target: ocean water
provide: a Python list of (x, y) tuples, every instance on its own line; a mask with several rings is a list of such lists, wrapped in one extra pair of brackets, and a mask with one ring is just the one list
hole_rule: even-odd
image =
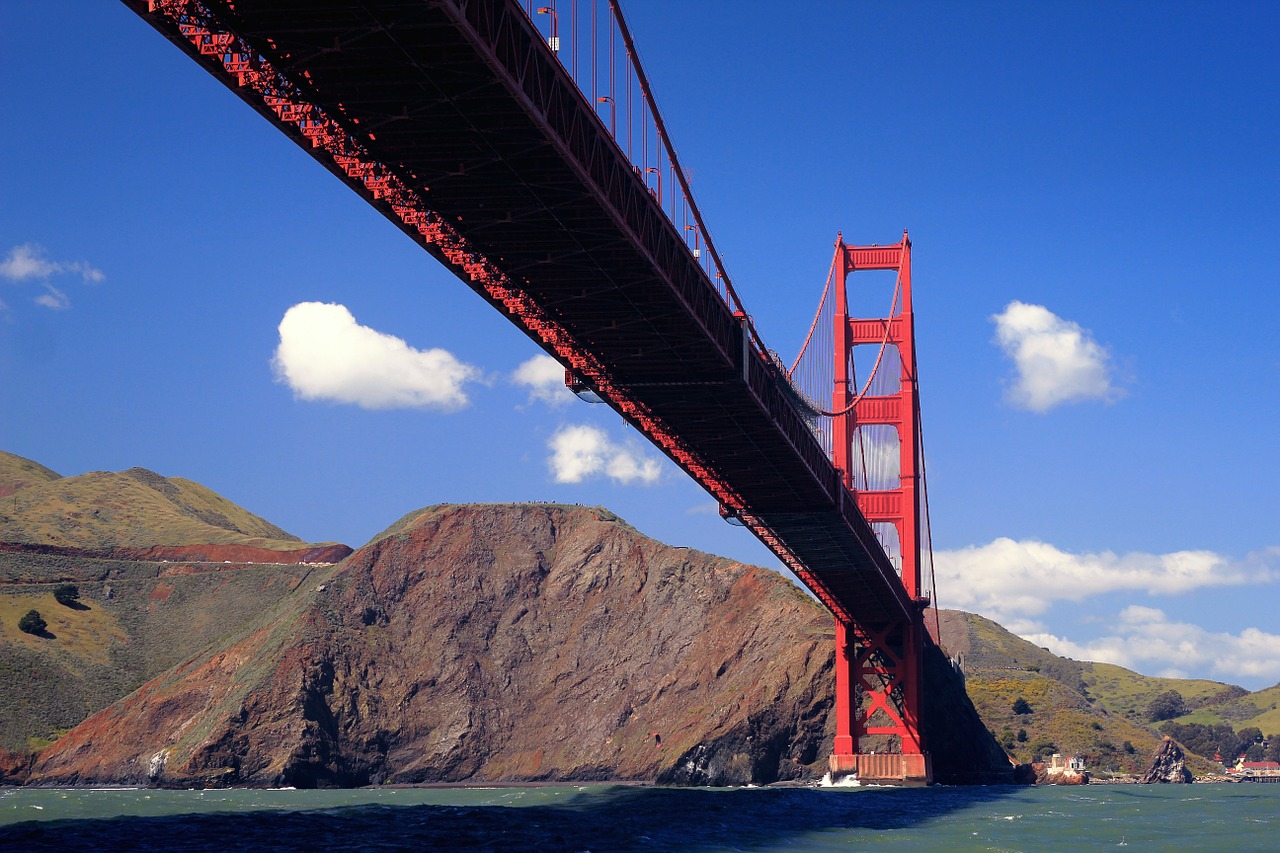
[(1162, 786), (857, 788), (792, 788), (701, 789), (622, 786), (555, 786), (524, 788), (388, 788), (329, 791), (245, 790), (0, 789), (0, 849), (76, 851), (381, 850), (639, 851), (902, 850), (1031, 851), (1116, 849), (1125, 851), (1171, 850), (1280, 851), (1280, 784), (1198, 784)]

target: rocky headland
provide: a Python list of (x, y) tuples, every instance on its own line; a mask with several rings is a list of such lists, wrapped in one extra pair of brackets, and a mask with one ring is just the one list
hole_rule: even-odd
[[(41, 754), (30, 771), (30, 783), (233, 784), (313, 786), (435, 782), (637, 780), (692, 784), (762, 783), (820, 775), (830, 748), (832, 633), (830, 615), (786, 580), (771, 571), (655, 542), (601, 509), (533, 504), (514, 506), (440, 506), (413, 513), (341, 564), (319, 574), (228, 641), (159, 677), (87, 720)], [(957, 757), (968, 770), (1008, 775), (1008, 762), (985, 731), (960, 691), (936, 691), (931, 721), (936, 767), (955, 775)], [(931, 665), (932, 676), (957, 681), (941, 655)], [(949, 758), (949, 743), (962, 744), (968, 754)]]

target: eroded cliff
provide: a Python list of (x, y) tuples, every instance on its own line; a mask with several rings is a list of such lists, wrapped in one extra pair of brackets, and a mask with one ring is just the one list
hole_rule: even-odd
[(409, 516), (337, 567), (318, 572), (266, 617), (236, 634), (224, 645), (164, 675), (86, 721), (41, 755), (30, 776), (35, 783), (125, 782), (175, 784), (353, 785), (374, 782), (635, 779), (696, 783), (745, 783), (800, 777), (825, 762), (832, 654), (830, 616), (773, 572), (649, 540), (603, 510), (545, 505), (434, 507)]

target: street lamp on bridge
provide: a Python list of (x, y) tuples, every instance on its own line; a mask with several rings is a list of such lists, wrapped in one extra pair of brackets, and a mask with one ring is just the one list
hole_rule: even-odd
[(646, 174), (652, 173), (657, 176), (657, 192), (656, 197), (660, 206), (662, 202), (662, 173), (660, 169), (656, 167), (649, 167), (644, 170)]
[(699, 238), (700, 233), (696, 224), (684, 225), (684, 231), (692, 231), (694, 236), (694, 241), (693, 256), (696, 260), (701, 258), (701, 254)]
[(609, 96), (600, 96), (596, 98), (597, 103), (608, 103), (611, 108), (610, 133), (616, 140), (616, 104), (613, 98)]
[(559, 52), (558, 17), (556, 10), (552, 7), (539, 7), (536, 13), (549, 15), (551, 20), (550, 35), (547, 42), (550, 49), (554, 52)]

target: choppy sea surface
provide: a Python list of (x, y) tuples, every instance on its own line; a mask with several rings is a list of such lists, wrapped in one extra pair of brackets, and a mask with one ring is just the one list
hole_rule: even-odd
[(528, 788), (393, 788), (315, 791), (309, 790), (0, 789), (0, 849), (182, 851), (268, 850), (359, 851), (464, 849), (530, 851), (922, 850), (1011, 851), (1086, 850), (1280, 850), (1280, 784), (1197, 784), (1164, 786), (856, 788), (791, 788), (703, 789), (620, 786), (555, 786)]

